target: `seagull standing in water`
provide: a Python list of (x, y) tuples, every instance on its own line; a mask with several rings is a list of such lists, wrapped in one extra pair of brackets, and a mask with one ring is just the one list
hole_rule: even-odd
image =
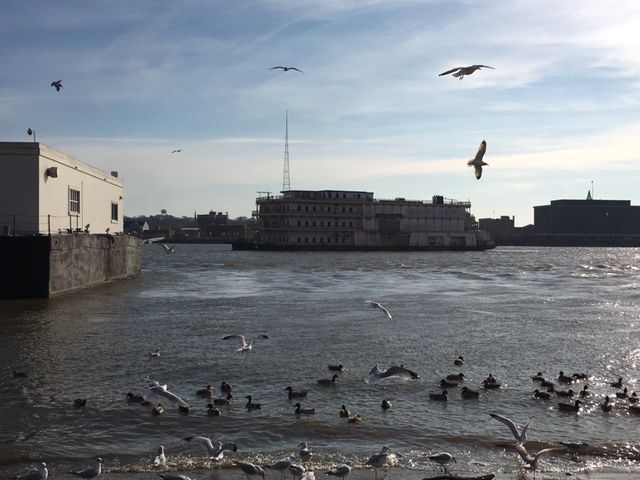
[(19, 480), (47, 480), (48, 475), (48, 471), (46, 467), (46, 463), (41, 462), (36, 469), (31, 470), (25, 474), (16, 478)]
[(372, 455), (364, 465), (374, 466), (374, 476), (377, 480), (377, 472), (378, 468), (382, 468), (386, 466), (394, 466), (397, 462), (397, 456), (391, 452), (390, 448), (386, 446), (382, 446), (380, 453)]
[(387, 308), (380, 303), (371, 300), (367, 300), (366, 303), (369, 303), (372, 307), (377, 308), (383, 311), (388, 318), (391, 319), (393, 318), (392, 315)]
[(326, 472), (327, 475), (332, 475), (343, 479), (351, 473), (352, 468), (351, 466), (347, 464), (343, 464), (330, 471)]
[(154, 459), (154, 463), (153, 461), (154, 466), (166, 467), (166, 457), (164, 451), (164, 446), (160, 446), (158, 449), (156, 457)]
[(490, 165), (482, 160), (484, 156), (486, 151), (486, 142), (484, 139), (481, 143), (479, 148), (474, 159), (469, 160), (467, 163), (468, 166), (473, 166), (474, 168), (475, 175), (478, 180), (481, 178), (482, 172), (482, 166)]
[(427, 458), (432, 461), (439, 464), (443, 467), (445, 474), (447, 471), (447, 465), (452, 462), (456, 462), (455, 457), (449, 453), (445, 452), (442, 452), (437, 454), (431, 455)]
[(283, 459), (278, 461), (268, 467), (274, 470), (279, 471), (281, 474), (281, 479), (284, 479), (285, 472), (293, 465), (293, 462), (291, 458), (286, 458), (288, 459)]
[(270, 70), (280, 69), (281, 70), (284, 72), (290, 71), (291, 70), (303, 73), (303, 71), (295, 67), (287, 66), (273, 66), (275, 67), (271, 67)]
[(233, 461), (233, 464), (242, 470), (246, 476), (248, 480), (250, 476), (261, 476), (265, 479), (265, 474), (264, 470), (260, 467), (251, 463), (247, 463), (238, 461)]
[(252, 346), (251, 342), (247, 342), (244, 336), (244, 335), (235, 334), (231, 334), (224, 337), (223, 336), (223, 340), (234, 339), (239, 339), (241, 343), (241, 347), (236, 351), (240, 352), (248, 352), (252, 350)]
[(526, 435), (526, 431), (531, 421), (534, 417), (532, 415), (526, 425), (519, 430), (517, 425), (510, 419), (506, 417), (494, 413), (490, 413), (490, 416), (495, 419), (506, 425), (511, 431), (517, 443), (523, 443), (527, 441)]
[(458, 77), (459, 81), (463, 79), (465, 75), (469, 75), (473, 74), (477, 70), (483, 68), (487, 68), (494, 69), (494, 67), (483, 65), (473, 65), (465, 67), (457, 67), (439, 74), (439, 76), (445, 76), (443, 75), (453, 74), (454, 77)]
[(102, 471), (102, 465), (103, 461), (102, 458), (98, 458), (96, 466), (79, 471), (73, 472), (69, 472), (86, 479), (91, 479), (101, 475)]

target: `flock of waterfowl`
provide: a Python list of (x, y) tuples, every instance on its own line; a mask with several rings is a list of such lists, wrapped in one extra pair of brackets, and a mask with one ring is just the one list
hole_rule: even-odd
[[(530, 377), (535, 387), (531, 393), (532, 399), (544, 402), (556, 401), (554, 408), (561, 412), (577, 412), (588, 406), (591, 410), (600, 409), (605, 413), (624, 408), (630, 413), (640, 414), (637, 392), (630, 393), (622, 378), (609, 383), (610, 389), (615, 389), (600, 402), (589, 388), (590, 375), (583, 373), (575, 373), (569, 377), (561, 370), (556, 378), (548, 379), (540, 372)], [(533, 454), (527, 451), (525, 444), (527, 440), (526, 432), (533, 417), (521, 428), (509, 418), (491, 412), (491, 417), (507, 426), (516, 440), (513, 446), (522, 459), (524, 468), (536, 471), (541, 456), (551, 452), (565, 451), (574, 455), (585, 452), (589, 444), (585, 442), (565, 443), (541, 450)], [(162, 415), (166, 412), (163, 402), (177, 406), (180, 413), (187, 414), (195, 413), (189, 403), (179, 396), (168, 390), (168, 386), (147, 378), (148, 388), (143, 394), (127, 393), (126, 398), (127, 403), (144, 405), (154, 415)], [(457, 390), (462, 401), (481, 398), (481, 390), (499, 390), (503, 385), (490, 372), (477, 390), (462, 384), (469, 379), (460, 371), (445, 376), (438, 381), (439, 390), (427, 394), (431, 402), (448, 402), (452, 397), (450, 392)], [(314, 456), (307, 442), (301, 442), (297, 453), (265, 467), (281, 473), (282, 479), (287, 471), (295, 480), (313, 480), (315, 473), (304, 464)], [(195, 395), (206, 400), (206, 416), (222, 416), (221, 407), (229, 407), (234, 400), (233, 388), (228, 382), (221, 382), (218, 393), (210, 384), (203, 388), (195, 390)], [(185, 442), (198, 445), (204, 449), (210, 462), (220, 462), (226, 453), (234, 453), (239, 449), (234, 442), (213, 441), (205, 436), (192, 436), (184, 438)], [(369, 372), (367, 383), (374, 384), (387, 380), (410, 381), (420, 378), (418, 374), (402, 365), (382, 369), (376, 364)], [(384, 445), (379, 452), (372, 455), (358, 467), (373, 467), (376, 479), (378, 469), (396, 465), (401, 454)], [(315, 415), (316, 409), (301, 404), (307, 399), (308, 390), (297, 389), (290, 385), (282, 389), (290, 401), (295, 401), (292, 413), (298, 417)], [(152, 466), (163, 469), (159, 476), (166, 480), (190, 480), (187, 476), (167, 472), (167, 463), (164, 446), (160, 446), (152, 462)], [(492, 474), (473, 477), (450, 476), (446, 467), (457, 460), (449, 452), (439, 452), (426, 457), (431, 461), (441, 466), (447, 478), (492, 478)], [(329, 364), (330, 377), (316, 380), (317, 387), (336, 388), (339, 384), (340, 375), (347, 369), (341, 364)], [(247, 477), (258, 476), (265, 477), (265, 471), (261, 465), (234, 460), (233, 465), (240, 469)], [(18, 480), (46, 480), (49, 474), (44, 462), (34, 469), (19, 477)], [(89, 479), (99, 476), (103, 473), (103, 460), (99, 457), (95, 466), (70, 473)], [(361, 415), (352, 413), (346, 405), (342, 405), (335, 413), (349, 423), (360, 423), (365, 420)], [(244, 354), (252, 351), (252, 342), (241, 334), (224, 335), (223, 340), (236, 339), (241, 342), (237, 352)], [(342, 478), (350, 474), (353, 463), (340, 465), (324, 473)], [(242, 395), (246, 401), (244, 405), (247, 411), (260, 410), (263, 404), (254, 401), (252, 395)], [(367, 301), (380, 311), (389, 318), (393, 318), (389, 310), (378, 302)], [(382, 398), (380, 408), (385, 411), (394, 407), (388, 398)], [(457, 368), (465, 365), (465, 357), (459, 356), (452, 361)], [(75, 399), (74, 408), (84, 408), (88, 399)], [(147, 353), (150, 359), (160, 358), (159, 348)], [(26, 378), (28, 373), (13, 371), (13, 378)], [(256, 338), (269, 339), (264, 333)], [(302, 464), (297, 465), (295, 456)]]

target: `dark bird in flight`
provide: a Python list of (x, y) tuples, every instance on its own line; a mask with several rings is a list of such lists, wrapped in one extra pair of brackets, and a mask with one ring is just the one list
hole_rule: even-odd
[(474, 159), (469, 160), (467, 163), (468, 166), (474, 166), (475, 175), (478, 180), (481, 178), (482, 172), (482, 166), (489, 165), (483, 161), (483, 157), (486, 151), (486, 142), (484, 139), (481, 143), (479, 148)]
[(286, 72), (290, 70), (299, 71), (297, 72), (303, 73), (303, 71), (295, 67), (287, 66), (275, 66), (270, 68), (272, 70), (276, 69), (280, 69), (284, 72)]
[(461, 81), (465, 75), (470, 75), (476, 71), (482, 68), (487, 68), (494, 69), (494, 67), (483, 65), (471, 65), (473, 66), (461, 67), (457, 67), (439, 74), (439, 76), (445, 76), (443, 75), (453, 74), (454, 77), (458, 77)]
[(56, 88), (56, 91), (60, 91), (61, 88), (63, 88), (62, 81), (63, 80), (57, 80), (53, 82), (52, 81), (51, 86)]
[(181, 149), (176, 149), (171, 151), (172, 155), (174, 153), (178, 153), (182, 151)]

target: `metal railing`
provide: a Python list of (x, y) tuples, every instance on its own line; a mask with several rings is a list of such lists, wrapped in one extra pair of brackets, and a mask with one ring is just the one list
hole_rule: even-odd
[(73, 215), (39, 215), (17, 214), (12, 213), (8, 214), (4, 214), (0, 213), (0, 236), (20, 236), (49, 235), (57, 233), (77, 233), (85, 231), (79, 216)]

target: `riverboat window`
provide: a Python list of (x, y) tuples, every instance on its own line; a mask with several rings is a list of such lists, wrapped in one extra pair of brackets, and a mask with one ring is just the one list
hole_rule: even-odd
[(305, 237), (305, 243), (308, 243), (308, 237)]
[(331, 243), (331, 239), (330, 236), (327, 240), (327, 243)]
[(299, 204), (297, 207), (297, 211), (301, 211), (301, 207)]
[(68, 195), (69, 205), (69, 214), (80, 214), (80, 191), (69, 187)]
[(349, 207), (349, 212), (353, 212), (353, 208), (351, 207)]
[(301, 243), (301, 238), (299, 237), (297, 237), (297, 243)]
[(343, 195), (343, 199), (346, 198), (346, 194), (344, 192)]
[(345, 227), (346, 226), (346, 222), (342, 222), (342, 227)]
[(301, 226), (301, 221), (297, 221), (297, 226)]
[(117, 222), (118, 220), (118, 203), (114, 202), (111, 202), (111, 220)]
[(316, 243), (316, 239), (314, 236), (312, 239), (312, 243)]
[(342, 212), (346, 212), (346, 207), (342, 207)]
[(316, 206), (313, 206), (312, 210), (315, 211), (316, 211)]
[(305, 226), (308, 226), (308, 221), (305, 221)]
[(316, 227), (314, 226), (316, 226), (316, 222), (314, 220), (312, 223), (312, 226)]

